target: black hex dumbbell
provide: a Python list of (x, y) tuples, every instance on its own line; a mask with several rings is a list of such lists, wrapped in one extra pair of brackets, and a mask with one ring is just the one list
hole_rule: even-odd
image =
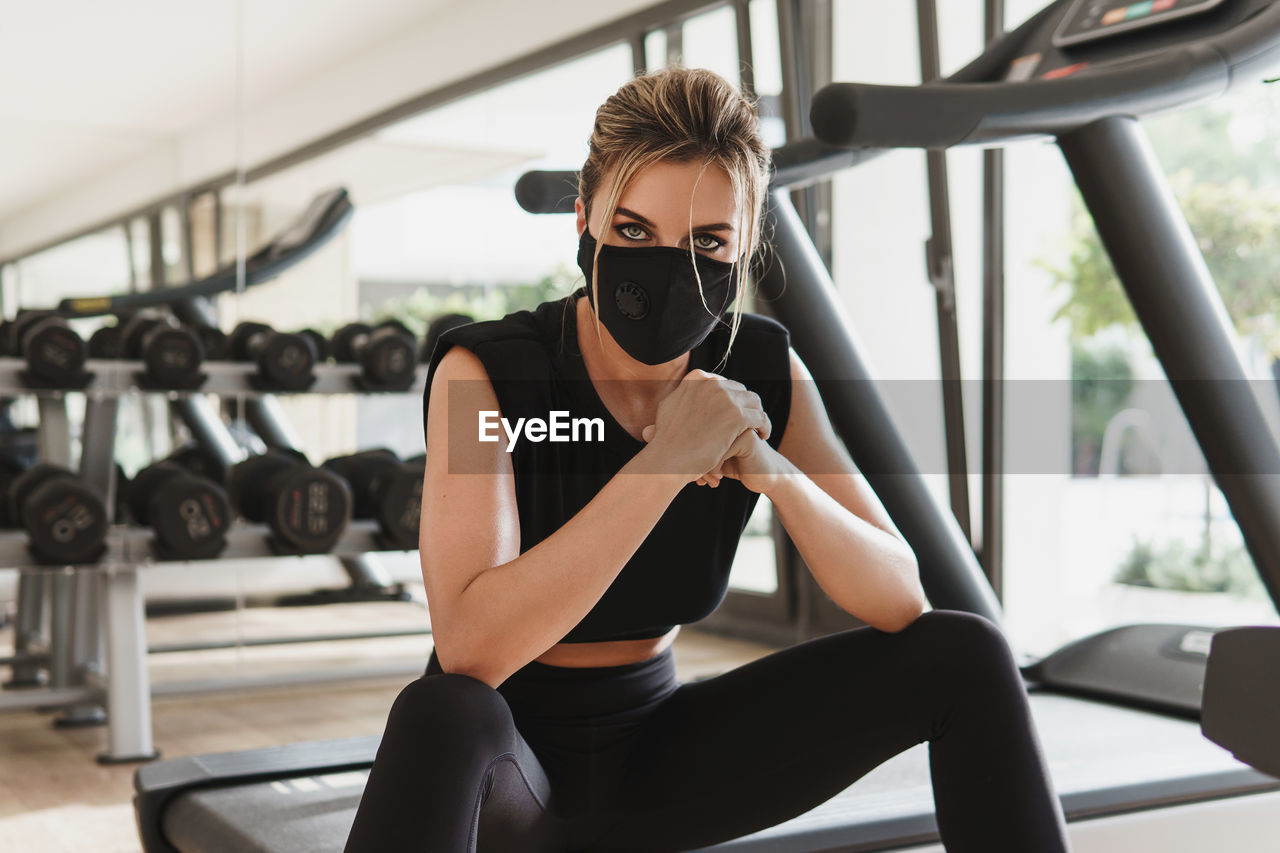
[(383, 537), (392, 548), (412, 549), (417, 547), (421, 506), (422, 484), (425, 465), (401, 461), (391, 450), (375, 449), (347, 456), (336, 457), (323, 463), (323, 467), (332, 470), (347, 481), (353, 493), (353, 517), (376, 519)]
[(123, 325), (118, 321), (99, 327), (90, 337), (87, 345), (88, 357), (98, 359), (118, 359), (123, 357), (122, 342)]
[(157, 549), (162, 556), (177, 559), (207, 559), (217, 556), (226, 546), (226, 534), (232, 515), (229, 500), (223, 488), (208, 478), (197, 476), (174, 462), (162, 461), (150, 465), (138, 472), (128, 487), (128, 506), (137, 523), (152, 527), (155, 532)]
[(230, 360), (231, 356), (231, 351), (229, 339), (225, 332), (215, 326), (203, 324), (196, 324), (191, 327), (199, 338), (204, 348), (206, 360), (214, 361)]
[(313, 369), (317, 360), (314, 348), (306, 338), (298, 335), (277, 332), (266, 324), (243, 322), (234, 328), (229, 338), (230, 356), (233, 360), (257, 362), (259, 380), (264, 389), (279, 390), (304, 390), (312, 385), (315, 379)]
[(467, 314), (459, 313), (445, 313), (434, 318), (428, 326), (421, 350), (420, 360), (424, 363), (429, 362), (434, 348), (439, 336), (450, 329), (475, 322), (475, 318)]
[(200, 369), (205, 357), (204, 346), (199, 336), (194, 330), (179, 323), (172, 318), (154, 314), (137, 314), (126, 322), (120, 332), (119, 349), (122, 358), (142, 361), (146, 369), (146, 384), (165, 389), (193, 389), (203, 383), (205, 376)]
[(312, 328), (304, 328), (294, 333), (305, 338), (313, 344), (316, 357), (317, 363), (322, 363), (328, 360), (332, 357), (332, 353), (329, 340), (323, 334), (317, 330)]
[(358, 363), (362, 369), (362, 385), (369, 390), (406, 390), (414, 382), (417, 359), (417, 343), (412, 333), (400, 321), (390, 320), (374, 326), (362, 323), (354, 323), (341, 327), (334, 335), (330, 343), (334, 361), (341, 363)]
[(226, 471), (221, 459), (217, 455), (198, 443), (188, 443), (174, 450), (163, 461), (177, 465), (190, 473), (210, 480), (220, 485), (225, 485), (226, 477)]
[(84, 388), (92, 378), (83, 369), (88, 354), (87, 345), (59, 314), (48, 311), (24, 311), (6, 325), (3, 345), (5, 354), (26, 359), (27, 367), (22, 376), (24, 382), (33, 387)]
[(109, 527), (105, 503), (97, 493), (86, 486), (69, 470), (52, 464), (38, 463), (25, 471), (0, 473), (5, 506), (0, 516), (11, 525), (25, 528), (29, 537), (29, 549), (39, 564), (64, 565), (96, 562), (105, 551), (105, 538)]
[(227, 474), (227, 490), (233, 504), (246, 519), (268, 525), (274, 533), (277, 550), (286, 553), (326, 553), (332, 549), (345, 530), (351, 517), (352, 495), (350, 488), (343, 479), (331, 471), (311, 466), (302, 453), (272, 449), (233, 465)]

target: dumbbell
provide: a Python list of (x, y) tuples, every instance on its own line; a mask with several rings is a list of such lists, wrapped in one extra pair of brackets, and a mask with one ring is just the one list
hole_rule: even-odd
[(179, 559), (207, 559), (217, 556), (226, 546), (225, 535), (231, 520), (231, 508), (225, 490), (209, 479), (195, 475), (174, 462), (160, 461), (143, 468), (128, 486), (128, 505), (135, 520), (140, 524), (152, 527), (155, 532), (159, 553)]
[(428, 326), (421, 351), (420, 360), (425, 363), (430, 361), (436, 343), (440, 335), (451, 329), (475, 322), (475, 318), (467, 314), (459, 313), (445, 313), (434, 318)]
[(6, 472), (0, 475), (0, 483), (4, 484), (5, 508), (0, 515), (10, 524), (25, 528), (29, 537), (29, 548), (38, 563), (61, 565), (96, 562), (102, 555), (108, 526), (106, 507), (101, 497), (82, 483), (70, 470), (52, 464), (38, 463), (21, 473)]
[(27, 470), (34, 464), (21, 457), (11, 454), (2, 454), (0, 458), (0, 528), (11, 528), (20, 527), (22, 523), (20, 513), (15, 512), (10, 504), (8, 497), (9, 486), (15, 479)]
[(81, 388), (88, 384), (89, 378), (83, 368), (88, 354), (86, 344), (62, 316), (50, 311), (23, 311), (5, 327), (4, 351), (8, 355), (26, 358), (27, 370), (24, 379), (30, 385), (64, 388)]
[(225, 483), (226, 475), (225, 467), (217, 455), (198, 443), (189, 443), (178, 448), (170, 453), (163, 461), (177, 465), (190, 473), (207, 479), (221, 485)]
[(215, 326), (203, 324), (196, 324), (191, 327), (199, 338), (204, 349), (206, 360), (229, 360), (231, 356), (229, 339), (225, 332)]
[(323, 467), (333, 471), (347, 481), (353, 493), (353, 517), (376, 519), (382, 534), (393, 547), (401, 549), (417, 548), (424, 465), (401, 461), (391, 450), (375, 449), (347, 456), (336, 457), (323, 463)]
[(332, 355), (331, 348), (328, 339), (320, 332), (311, 328), (304, 328), (294, 333), (305, 338), (313, 344), (316, 357), (317, 363), (321, 363), (330, 359)]
[(334, 335), (330, 343), (334, 361), (341, 363), (358, 363), (362, 369), (362, 378), (368, 388), (378, 390), (405, 390), (414, 382), (417, 358), (416, 341), (412, 333), (399, 321), (389, 320), (372, 327), (363, 323), (351, 323), (340, 328)]
[(300, 452), (271, 448), (266, 453), (253, 456), (231, 467), (227, 474), (227, 491), (233, 505), (248, 520), (267, 524), (275, 535), (279, 550), (291, 553), (324, 553), (330, 551), (344, 532), (351, 517), (352, 499), (351, 489), (341, 477), (329, 470), (313, 467)]
[(313, 369), (316, 362), (316, 354), (311, 344), (303, 336), (277, 332), (265, 323), (242, 322), (234, 328), (229, 338), (230, 358), (239, 361), (252, 361), (258, 364), (260, 378), (265, 387), (278, 390), (304, 390), (314, 383)]
[(198, 387), (205, 378), (200, 369), (205, 357), (203, 344), (195, 331), (178, 323), (175, 319), (154, 314), (137, 314), (126, 322), (120, 332), (119, 349), (121, 358), (144, 361), (146, 374), (151, 383), (161, 388), (188, 389)]
[(122, 333), (123, 327), (119, 322), (97, 328), (90, 337), (87, 346), (89, 357), (97, 359), (117, 359), (122, 358)]

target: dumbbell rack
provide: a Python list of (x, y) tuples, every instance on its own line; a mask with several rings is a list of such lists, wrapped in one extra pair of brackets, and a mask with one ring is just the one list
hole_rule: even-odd
[[(153, 747), (150, 704), (153, 693), (148, 672), (144, 604), (139, 572), (149, 566), (167, 564), (153, 552), (151, 528), (114, 523), (106, 536), (106, 551), (95, 564), (68, 566), (37, 565), (32, 560), (25, 531), (0, 531), (0, 566), (19, 570), (18, 611), (14, 626), (14, 657), (0, 660), (11, 667), (15, 683), (36, 682), (42, 663), (49, 671), (48, 683), (0, 693), (0, 710), (62, 708), (58, 726), (107, 724), (107, 748), (98, 761), (116, 763), (149, 760), (159, 755)], [(91, 381), (82, 389), (46, 389), (29, 387), (22, 381), (23, 359), (0, 358), (0, 395), (36, 395), (39, 409), (38, 450), (40, 460), (71, 468), (71, 430), (65, 401), (68, 393), (86, 394), (79, 479), (102, 496), (112, 522), (117, 485), (114, 451), (119, 396), (143, 393), (166, 394), (171, 401), (214, 393), (271, 402), (277, 392), (259, 385), (256, 365), (248, 363), (205, 363), (206, 383), (193, 392), (148, 389), (142, 362), (90, 359), (85, 365)], [(228, 529), (226, 550), (215, 560), (181, 561), (191, 566), (205, 566), (223, 560), (276, 557), (289, 560), (271, 548), (267, 526), (237, 520)], [(315, 367), (315, 385), (303, 393), (372, 393), (423, 394), (427, 367), (419, 366), (414, 384), (405, 392), (372, 392), (361, 389), (357, 365), (323, 364)], [(374, 521), (352, 520), (329, 555), (355, 557), (384, 550)], [(49, 625), (47, 643), (43, 637), (46, 601)]]

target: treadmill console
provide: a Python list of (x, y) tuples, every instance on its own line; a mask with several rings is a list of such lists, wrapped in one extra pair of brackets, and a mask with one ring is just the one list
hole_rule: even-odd
[(1106, 38), (1114, 34), (1131, 31), (1198, 14), (1219, 7), (1225, 0), (1131, 0), (1076, 0), (1063, 18), (1052, 38), (1054, 47), (1064, 47)]

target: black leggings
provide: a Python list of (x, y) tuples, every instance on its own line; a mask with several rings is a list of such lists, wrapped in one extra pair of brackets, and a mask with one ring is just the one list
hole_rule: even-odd
[(914, 745), (927, 740), (938, 827), (947, 851), (1051, 853), (1069, 850), (1063, 813), (1047, 772), (1021, 677), (1003, 634), (987, 619), (959, 611), (933, 610), (896, 634), (866, 626), (803, 642), (701, 682), (678, 683), (671, 649), (650, 660), (616, 667), (564, 668), (532, 662), (495, 689), (476, 679), (441, 672), (433, 654), (427, 674), (408, 685), (396, 699), (346, 846), (346, 853), (421, 851), (439, 853), (577, 851), (682, 851), (734, 838), (783, 822), (833, 797), (878, 765)]

